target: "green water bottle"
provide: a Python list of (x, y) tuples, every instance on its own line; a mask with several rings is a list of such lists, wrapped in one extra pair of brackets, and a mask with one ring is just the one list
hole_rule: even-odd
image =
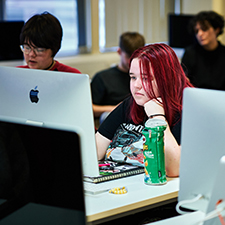
[(145, 128), (141, 131), (144, 136), (143, 150), (144, 160), (144, 166), (145, 168), (144, 181), (146, 184), (157, 185), (164, 184), (167, 182), (165, 166), (164, 144), (164, 130), (166, 129), (167, 125), (166, 121), (161, 119), (154, 118), (152, 119), (148, 119), (145, 124)]

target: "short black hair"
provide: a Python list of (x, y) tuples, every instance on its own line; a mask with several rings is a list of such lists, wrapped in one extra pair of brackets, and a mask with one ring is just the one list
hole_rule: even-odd
[(26, 22), (21, 31), (20, 38), (20, 43), (21, 45), (27, 43), (32, 44), (37, 47), (47, 48), (52, 50), (53, 54), (52, 56), (54, 57), (61, 47), (62, 36), (63, 34), (62, 27), (59, 21), (56, 17), (51, 14), (47, 12), (45, 12), (41, 14), (37, 14), (33, 16)]
[(190, 20), (189, 29), (190, 32), (193, 33), (194, 33), (194, 29), (197, 23), (197, 22), (201, 24), (200, 25), (207, 28), (210, 24), (214, 29), (220, 28), (220, 33), (219, 31), (218, 36), (223, 33), (224, 25), (224, 20), (223, 16), (222, 16), (217, 13), (213, 11), (201, 11)]
[(119, 46), (123, 52), (124, 52), (130, 56), (131, 56), (134, 51), (139, 48), (144, 46), (145, 45), (145, 41), (144, 36), (140, 34), (137, 32), (125, 32), (120, 35), (119, 44)]

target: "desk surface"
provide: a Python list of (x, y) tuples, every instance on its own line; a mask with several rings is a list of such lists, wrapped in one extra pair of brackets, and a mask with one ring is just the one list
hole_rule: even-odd
[(101, 194), (93, 195), (85, 194), (86, 213), (88, 222), (93, 222), (99, 220), (106, 220), (115, 219), (119, 217), (131, 214), (135, 212), (139, 212), (147, 209), (155, 207), (161, 204), (165, 204), (169, 201), (176, 201), (178, 196), (179, 186), (179, 178), (169, 178), (167, 184), (154, 186), (150, 185), (146, 185), (143, 180), (145, 175), (142, 174), (119, 179), (108, 181), (112, 184), (112, 188), (124, 186), (128, 189), (128, 193), (124, 194), (113, 194), (106, 192)]

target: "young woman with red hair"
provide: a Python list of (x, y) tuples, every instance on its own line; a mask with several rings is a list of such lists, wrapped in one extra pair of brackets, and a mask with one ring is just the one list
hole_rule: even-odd
[(185, 87), (193, 87), (185, 75), (177, 57), (172, 48), (165, 44), (152, 44), (147, 46), (140, 48), (133, 53), (130, 60), (130, 70), (129, 68), (131, 96), (126, 99), (112, 112), (109, 115), (99, 128), (96, 134), (96, 141), (99, 160), (106, 159), (117, 161), (121, 161), (136, 164), (143, 165), (143, 139), (142, 130), (147, 119), (155, 117), (166, 120), (168, 125), (164, 133), (165, 137), (165, 161), (167, 176), (179, 176), (180, 146), (181, 116), (183, 91)]

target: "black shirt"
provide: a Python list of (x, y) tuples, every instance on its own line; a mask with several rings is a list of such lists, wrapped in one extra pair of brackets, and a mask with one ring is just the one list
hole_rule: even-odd
[[(98, 132), (104, 136), (105, 137), (111, 140), (113, 139), (114, 135), (121, 124), (126, 124), (126, 126), (130, 126), (131, 130), (132, 129), (132, 125), (135, 130), (141, 133), (141, 132), (144, 127), (144, 121), (140, 124), (135, 124), (129, 117), (130, 105), (131, 97), (127, 97), (114, 111), (113, 110), (100, 126), (98, 130)], [(171, 131), (179, 145), (180, 145), (181, 125), (181, 123), (180, 114), (177, 114), (173, 121), (173, 125), (170, 127)]]
[(208, 51), (198, 44), (187, 47), (182, 59), (182, 66), (187, 76), (192, 84), (197, 87), (202, 88), (222, 90), (225, 90), (225, 69), (224, 64), (225, 66), (225, 47), (218, 42), (219, 46), (213, 51)]
[(129, 73), (125, 73), (120, 70), (116, 66), (100, 72), (95, 75), (92, 80), (91, 85), (92, 98), (93, 104), (100, 105), (116, 105), (125, 99), (130, 93), (130, 80)]

